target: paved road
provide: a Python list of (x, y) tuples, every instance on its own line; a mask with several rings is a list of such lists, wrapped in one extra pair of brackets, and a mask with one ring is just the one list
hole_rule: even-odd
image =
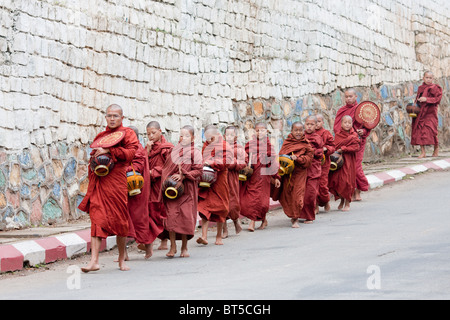
[(100, 272), (87, 274), (67, 273), (68, 267), (76, 269), (87, 261), (88, 256), (71, 261), (51, 265), (49, 270), (20, 276), (0, 278), (0, 299), (196, 299), (276, 299), (450, 299), (450, 171), (416, 176), (414, 180), (404, 181), (367, 193), (363, 202), (352, 204), (352, 210), (349, 214), (336, 211), (319, 215), (315, 225), (301, 225), (301, 229), (291, 229), (289, 221), (281, 211), (270, 213), (268, 230), (250, 233), (245, 230), (238, 236), (232, 235), (222, 247), (212, 245), (201, 247), (191, 241), (191, 259), (174, 258), (170, 260), (165, 257), (165, 252), (156, 252), (150, 261), (146, 261), (133, 249), (130, 253), (130, 272), (120, 272), (113, 260), (115, 252), (105, 253), (101, 259), (103, 268)]

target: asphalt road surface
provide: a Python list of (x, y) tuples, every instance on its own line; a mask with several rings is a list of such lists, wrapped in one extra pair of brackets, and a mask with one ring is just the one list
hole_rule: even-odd
[(262, 299), (266, 300), (329, 299), (450, 299), (450, 171), (418, 175), (413, 179), (401, 182), (365, 193), (363, 202), (353, 203), (349, 214), (337, 211), (337, 202), (332, 204), (332, 212), (321, 213), (315, 223), (310, 225), (301, 224), (300, 229), (292, 229), (288, 218), (279, 210), (270, 213), (268, 229), (251, 233), (246, 230), (246, 224), (241, 234), (235, 236), (233, 228), (224, 246), (214, 246), (214, 233), (210, 231), (210, 245), (201, 246), (190, 240), (190, 258), (167, 258), (164, 252), (155, 250), (154, 256), (146, 262), (133, 245), (130, 249), (129, 272), (121, 272), (113, 261), (116, 256), (116, 250), (101, 255), (102, 269), (97, 273), (79, 274), (79, 268), (85, 265), (89, 259), (88, 255), (72, 260), (52, 264), (40, 269), (16, 274), (0, 276), (0, 299), (108, 299), (219, 300), (231, 299), (236, 300)]

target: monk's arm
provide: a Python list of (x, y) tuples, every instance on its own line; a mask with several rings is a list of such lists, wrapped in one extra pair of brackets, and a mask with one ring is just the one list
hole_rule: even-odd
[(127, 168), (127, 172), (129, 172), (133, 170), (133, 168), (136, 172), (143, 173), (144, 171), (146, 162), (145, 159), (146, 154), (144, 153), (137, 152), (134, 158), (131, 162), (133, 166), (129, 165)]
[(295, 161), (297, 164), (304, 168), (307, 168), (311, 166), (313, 158), (314, 158), (314, 150), (312, 147), (308, 146), (305, 151), (305, 153), (298, 155), (296, 160)]
[(437, 87), (431, 91), (432, 97), (426, 97), (427, 100), (426, 101), (427, 104), (439, 104), (441, 100), (443, 95), (442, 90), (440, 87)]
[(182, 172), (185, 178), (189, 180), (195, 181), (196, 180), (201, 176), (203, 172), (202, 157), (200, 152), (194, 151), (194, 157), (193, 162), (190, 168), (190, 170), (187, 170), (182, 168)]
[(127, 134), (124, 139), (122, 144), (118, 146), (109, 148), (110, 152), (113, 157), (114, 158), (119, 161), (123, 161), (128, 163), (132, 161), (138, 148), (139, 141), (138, 141), (136, 136), (134, 132), (128, 133), (127, 131)]
[(326, 140), (325, 143), (325, 147), (327, 148), (326, 155), (328, 156), (334, 153), (335, 151), (335, 147), (334, 138), (331, 134), (327, 134)]

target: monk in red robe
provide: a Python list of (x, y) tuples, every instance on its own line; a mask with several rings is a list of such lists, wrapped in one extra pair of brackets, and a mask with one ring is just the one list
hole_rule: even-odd
[(442, 88), (438, 85), (433, 83), (434, 77), (432, 72), (428, 71), (424, 75), (424, 82), (418, 89), (416, 100), (421, 109), (418, 117), (412, 120), (411, 145), (419, 145), (421, 149), (421, 153), (418, 158), (422, 158), (426, 157), (426, 152), (425, 147), (429, 145), (434, 145), (434, 151), (432, 157), (436, 157), (439, 156), (438, 125), (438, 107), (443, 95)]
[(108, 148), (94, 148), (91, 153), (91, 157), (96, 157), (102, 155), (109, 155), (114, 162), (114, 166), (107, 175), (101, 177), (96, 175), (90, 167), (89, 172), (89, 181), (88, 190), (85, 197), (78, 207), (82, 211), (89, 213), (91, 221), (91, 259), (87, 266), (81, 269), (84, 272), (96, 271), (100, 269), (99, 260), (99, 254), (102, 240), (110, 236), (115, 235), (119, 252), (119, 269), (123, 271), (129, 270), (129, 267), (125, 264), (126, 252), (126, 238), (128, 234), (129, 222), (128, 209), (127, 205), (128, 199), (128, 193), (126, 179), (126, 171), (128, 164), (132, 161), (139, 146), (139, 142), (133, 130), (122, 126), (123, 116), (123, 112), (120, 106), (113, 104), (107, 108), (106, 113), (107, 129), (96, 136), (94, 142), (112, 133), (122, 131), (125, 135), (123, 139), (117, 144)]
[(328, 187), (328, 178), (331, 162), (330, 157), (335, 151), (334, 138), (331, 132), (324, 128), (324, 120), (323, 115), (317, 113), (316, 118), (317, 120), (316, 133), (321, 137), (324, 144), (323, 148), (324, 156), (325, 161), (322, 162), (322, 166), (321, 175), (319, 182), (319, 187), (317, 200), (316, 213), (320, 212), (319, 211), (319, 207), (324, 207), (326, 213), (330, 210), (330, 195)]
[(352, 199), (356, 201), (361, 201), (361, 191), (365, 192), (369, 190), (369, 183), (364, 173), (362, 166), (367, 138), (370, 134), (371, 130), (367, 129), (361, 124), (355, 121), (355, 113), (358, 106), (356, 90), (351, 88), (345, 91), (345, 99), (346, 105), (340, 108), (337, 113), (335, 120), (334, 127), (334, 134), (341, 130), (341, 124), (343, 116), (347, 115), (351, 116), (353, 123), (353, 127), (355, 131), (360, 137), (360, 148), (356, 155), (356, 186), (355, 193)]
[(306, 224), (312, 223), (315, 219), (316, 205), (319, 188), (319, 181), (321, 176), (322, 168), (321, 162), (323, 158), (323, 142), (320, 136), (316, 132), (317, 120), (315, 116), (308, 116), (305, 121), (305, 135), (311, 146), (314, 150), (314, 154), (311, 166), (307, 170), (306, 192), (304, 198), (304, 204), (300, 216), (300, 218), (304, 219)]
[[(237, 142), (237, 128), (233, 126), (230, 126), (225, 129), (225, 139), (233, 149), (233, 163), (228, 168), (229, 198), (229, 211), (227, 219), (231, 219), (234, 223), (236, 235), (240, 233), (242, 229), (240, 221), (240, 213), (239, 190), (239, 172), (246, 167), (248, 162), (248, 156), (245, 151), (245, 148)], [(228, 237), (228, 230), (227, 223), (224, 223), (223, 236), (222, 234), (223, 239)]]
[(341, 199), (341, 201), (338, 207), (339, 210), (346, 211), (350, 211), (350, 205), (356, 184), (356, 154), (360, 148), (360, 138), (354, 130), (353, 127), (353, 121), (351, 116), (342, 116), (341, 126), (341, 130), (338, 131), (335, 136), (335, 144), (336, 152), (340, 153), (344, 159), (344, 163), (342, 168), (329, 173), (329, 191), (335, 196), (335, 200)]
[(209, 221), (215, 222), (217, 225), (216, 245), (223, 245), (222, 237), (223, 225), (226, 221), (229, 210), (229, 196), (228, 173), (228, 166), (233, 163), (233, 159), (231, 146), (225, 141), (217, 128), (213, 125), (205, 127), (205, 136), (206, 140), (202, 149), (202, 153), (204, 166), (212, 168), (217, 174), (217, 180), (211, 184), (210, 188), (201, 187), (199, 194), (198, 210), (199, 214), (202, 219), (202, 235), (197, 239), (197, 243), (207, 245), (207, 236)]
[[(162, 169), (172, 150), (173, 144), (166, 141), (165, 137), (162, 134), (160, 124), (156, 121), (152, 121), (148, 123), (146, 130), (147, 132), (148, 142), (146, 146), (148, 157), (150, 171), (151, 187), (149, 201), (150, 228), (152, 235), (152, 242), (164, 231), (164, 220), (166, 216), (164, 204), (160, 201), (161, 185), (162, 184), (161, 177)], [(167, 238), (161, 239), (161, 244), (158, 250), (167, 250)], [(141, 247), (140, 249), (145, 249)]]
[(249, 163), (253, 169), (253, 173), (246, 182), (242, 183), (240, 189), (240, 193), (241, 215), (250, 219), (248, 230), (252, 232), (255, 231), (255, 221), (261, 221), (261, 225), (258, 229), (262, 230), (266, 228), (268, 224), (266, 217), (270, 205), (271, 183), (273, 182), (276, 188), (279, 188), (281, 184), (278, 172), (279, 165), (277, 159), (276, 153), (267, 135), (267, 125), (264, 123), (257, 123), (255, 127), (255, 135), (252, 140), (247, 143), (245, 147), (245, 151), (249, 156)]
[[(140, 194), (132, 196), (128, 195), (128, 211), (131, 221), (129, 224), (129, 232), (128, 237), (134, 238), (138, 244), (144, 245), (145, 251), (145, 259), (149, 259), (152, 255), (152, 243), (153, 241), (151, 236), (149, 218), (149, 204), (150, 184), (149, 169), (147, 152), (139, 142), (134, 158), (129, 166), (127, 167), (126, 172), (132, 172), (134, 171), (141, 174), (144, 180), (144, 185), (140, 190)], [(128, 127), (133, 130), (138, 138), (139, 134), (137, 127)]]
[(162, 191), (160, 198), (164, 203), (166, 215), (165, 224), (165, 233), (169, 233), (170, 245), (170, 249), (166, 256), (170, 257), (174, 257), (177, 251), (176, 240), (182, 239), (181, 253), (180, 256), (184, 258), (189, 257), (188, 250), (188, 240), (192, 239), (194, 235), (197, 218), (198, 192), (198, 181), (203, 171), (203, 165), (201, 152), (194, 147), (194, 128), (191, 126), (185, 126), (181, 129), (179, 143), (173, 148), (170, 155), (163, 166), (161, 179), (164, 181), (170, 177), (175, 181), (182, 181), (184, 188), (184, 192), (175, 199), (168, 199)]
[(308, 174), (307, 170), (311, 166), (314, 155), (314, 150), (305, 136), (303, 123), (299, 122), (292, 123), (291, 132), (284, 141), (279, 153), (281, 155), (289, 155), (295, 163), (295, 167), (292, 174), (281, 176), (281, 188), (272, 188), (272, 199), (280, 202), (286, 215), (291, 218), (292, 228), (299, 228), (298, 220), (301, 216), (301, 213), (303, 208), (306, 184)]

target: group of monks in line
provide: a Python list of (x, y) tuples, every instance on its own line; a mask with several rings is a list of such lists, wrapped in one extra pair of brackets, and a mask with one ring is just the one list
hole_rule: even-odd
[[(158, 122), (152, 121), (146, 126), (148, 142), (144, 148), (139, 141), (137, 128), (122, 126), (123, 112), (119, 105), (110, 105), (106, 111), (107, 128), (96, 137), (94, 141), (118, 130), (125, 132), (125, 138), (118, 144), (109, 148), (96, 148), (91, 151), (91, 158), (108, 153), (116, 164), (107, 176), (99, 177), (89, 170), (89, 187), (85, 197), (79, 206), (81, 210), (89, 213), (91, 221), (91, 260), (81, 271), (88, 272), (99, 270), (99, 254), (103, 239), (115, 234), (119, 253), (118, 261), (120, 270), (128, 270), (126, 244), (127, 238), (134, 238), (139, 248), (145, 252), (145, 260), (153, 255), (153, 242), (158, 238), (162, 240), (159, 250), (168, 250), (167, 257), (174, 257), (177, 252), (177, 239), (182, 241), (180, 257), (189, 257), (188, 241), (194, 237), (198, 216), (201, 216), (201, 233), (196, 240), (197, 244), (208, 245), (208, 227), (210, 222), (216, 223), (217, 231), (215, 245), (223, 245), (223, 239), (228, 236), (227, 220), (233, 220), (236, 234), (243, 230), (239, 218), (243, 216), (249, 219), (248, 231), (255, 232), (255, 222), (261, 222), (259, 229), (267, 228), (266, 216), (269, 210), (270, 198), (280, 203), (284, 212), (291, 220), (292, 228), (299, 228), (299, 222), (313, 223), (321, 206), (326, 211), (330, 210), (331, 196), (340, 201), (337, 209), (349, 212), (351, 201), (361, 201), (361, 191), (368, 191), (369, 185), (362, 168), (365, 144), (370, 131), (355, 120), (355, 111), (358, 104), (356, 90), (348, 89), (345, 93), (345, 105), (338, 110), (333, 128), (334, 134), (325, 128), (323, 116), (319, 114), (307, 117), (304, 122), (293, 122), (290, 133), (277, 154), (270, 141), (266, 123), (256, 123), (254, 136), (243, 146), (237, 142), (238, 130), (235, 126), (227, 127), (223, 135), (215, 125), (208, 125), (204, 130), (205, 140), (201, 151), (194, 146), (194, 128), (189, 125), (182, 127), (178, 144), (174, 145), (165, 139)], [(132, 170), (140, 172), (145, 180), (140, 195), (129, 197), (126, 182), (126, 173)], [(164, 196), (163, 183), (170, 178), (176, 182), (182, 182), (184, 190), (174, 200)], [(293, 173), (280, 176), (278, 155), (289, 155), (295, 164)], [(216, 174), (216, 180), (208, 187), (199, 187), (199, 182), (203, 177), (205, 167), (212, 168)], [(336, 171), (330, 172), (330, 156), (337, 151), (344, 159), (343, 167)], [(247, 181), (240, 181), (239, 174), (245, 174)]]

